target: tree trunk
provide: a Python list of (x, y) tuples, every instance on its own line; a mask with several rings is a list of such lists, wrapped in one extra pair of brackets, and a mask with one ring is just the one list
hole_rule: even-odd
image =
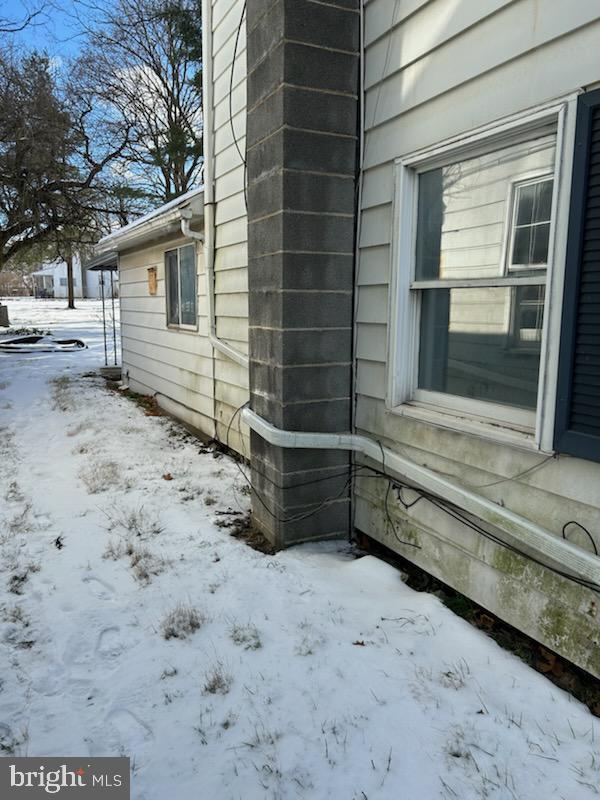
[(72, 252), (69, 252), (66, 258), (67, 272), (68, 303), (68, 309), (75, 309), (74, 298), (73, 270), (73, 257)]

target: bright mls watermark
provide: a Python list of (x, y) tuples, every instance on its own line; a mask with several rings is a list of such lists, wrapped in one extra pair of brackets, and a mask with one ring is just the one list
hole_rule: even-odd
[(81, 758), (72, 757), (64, 758), (29, 757), (23, 758), (0, 757), (0, 799), (5, 800), (26, 800), (51, 796), (88, 799), (87, 798), (110, 800), (130, 800), (130, 771), (129, 758), (119, 757)]

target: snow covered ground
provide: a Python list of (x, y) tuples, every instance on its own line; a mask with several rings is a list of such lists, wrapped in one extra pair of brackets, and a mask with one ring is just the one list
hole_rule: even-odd
[(138, 800), (211, 800), (279, 798), (400, 799), (558, 798), (583, 800), (600, 795), (600, 725), (588, 710), (445, 608), (434, 596), (412, 592), (393, 568), (372, 557), (356, 558), (344, 543), (304, 546), (270, 557), (250, 549), (216, 524), (249, 506), (242, 476), (232, 460), (214, 457), (165, 418), (146, 416), (136, 404), (106, 389), (99, 378), (81, 376), (103, 364), (100, 307), (95, 301), (78, 301), (76, 311), (64, 311), (64, 301), (9, 300), (12, 325), (34, 325), (86, 340), (90, 349), (75, 353), (0, 356), (0, 752), (22, 755), (129, 755), (133, 761), (132, 797)]

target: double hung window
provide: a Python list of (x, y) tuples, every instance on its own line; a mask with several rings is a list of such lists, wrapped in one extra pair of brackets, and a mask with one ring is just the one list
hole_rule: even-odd
[(504, 137), (477, 140), (471, 145), (448, 149), (420, 160), (400, 161), (399, 199), (397, 324), (394, 329), (395, 372), (391, 388), (391, 406), (412, 403), (508, 425), (526, 432), (534, 430), (540, 380), (548, 269), (552, 254), (556, 181), (557, 125), (555, 120), (533, 130)]
[(165, 252), (165, 269), (167, 312), (167, 324), (171, 326), (184, 327), (195, 327), (197, 323), (197, 293), (196, 270), (196, 258), (194, 245), (188, 245)]

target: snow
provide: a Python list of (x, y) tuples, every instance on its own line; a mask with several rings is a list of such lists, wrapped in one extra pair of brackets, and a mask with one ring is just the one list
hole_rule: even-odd
[[(361, 558), (344, 542), (296, 547), (272, 557), (253, 550), (216, 524), (249, 507), (244, 479), (235, 463), (225, 456), (217, 458), (166, 418), (148, 416), (133, 402), (105, 388), (100, 378), (83, 376), (103, 364), (100, 306), (96, 301), (78, 301), (76, 311), (66, 311), (64, 301), (8, 300), (11, 324), (50, 328), (56, 335), (83, 338), (90, 348), (73, 354), (0, 355), (0, 747), (6, 755), (128, 755), (132, 761), (132, 797), (141, 800), (320, 798), (376, 799), (593, 798), (600, 792), (599, 725), (586, 708), (445, 608), (435, 596), (410, 591), (394, 568), (370, 556)], [(184, 637), (164, 638), (163, 622), (177, 608), (179, 617), (192, 610), (200, 627)]]

